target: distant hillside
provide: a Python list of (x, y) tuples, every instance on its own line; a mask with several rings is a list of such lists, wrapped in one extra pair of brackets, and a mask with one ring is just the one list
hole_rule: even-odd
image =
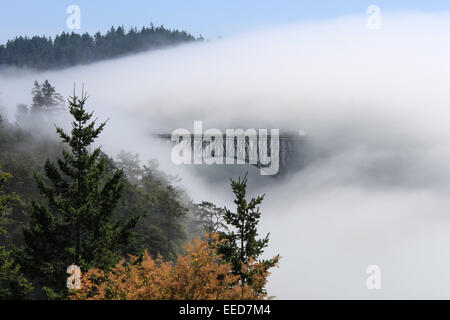
[(76, 33), (62, 33), (54, 38), (44, 36), (24, 37), (18, 37), (13, 40), (9, 40), (5, 45), (0, 45), (0, 65), (24, 67), (30, 67), (42, 70), (65, 67), (89, 63), (147, 50), (158, 49), (167, 46), (189, 42), (204, 40), (200, 37), (196, 38), (184, 31), (166, 29), (162, 26), (158, 27), (152, 25), (148, 28), (143, 27), (139, 32), (135, 27), (126, 32), (123, 27), (112, 28), (103, 36), (99, 31), (93, 36), (87, 33), (81, 35)]

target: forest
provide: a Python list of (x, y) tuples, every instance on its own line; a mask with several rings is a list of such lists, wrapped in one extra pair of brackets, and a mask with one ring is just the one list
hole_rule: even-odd
[[(279, 256), (264, 260), (260, 258), (269, 242), (268, 235), (259, 239), (257, 228), (261, 214), (259, 207), (265, 196), (246, 199), (247, 176), (231, 179), (231, 191), (235, 196), (235, 208), (221, 208), (208, 201), (196, 203), (190, 198), (188, 192), (177, 185), (178, 178), (160, 171), (156, 159), (142, 164), (138, 155), (123, 151), (116, 155), (107, 155), (94, 143), (108, 123), (95, 121), (93, 106), (88, 106), (88, 97), (83, 90), (66, 99), (47, 80), (31, 85), (30, 105), (18, 104), (14, 123), (2, 116), (0, 124), (0, 299), (263, 299), (269, 297), (265, 288), (270, 269), (278, 264)], [(72, 265), (78, 266), (82, 272), (79, 286), (75, 287), (66, 269)], [(64, 113), (70, 114), (71, 122), (70, 131), (54, 125), (54, 120)]]
[[(264, 299), (269, 297), (265, 287), (270, 269), (278, 265), (279, 255), (267, 260), (260, 258), (269, 242), (268, 236), (259, 239), (258, 225), (261, 214), (258, 208), (265, 196), (246, 199), (247, 177), (231, 177), (231, 191), (235, 196), (235, 209), (220, 207), (208, 201), (194, 202), (186, 189), (179, 186), (180, 179), (161, 170), (157, 160), (141, 161), (140, 156), (123, 150), (113, 155), (106, 153), (94, 143), (108, 123), (97, 121), (84, 88), (70, 97), (63, 97), (49, 81), (39, 79), (30, 84), (29, 103), (17, 105), (14, 120), (6, 117), (6, 106), (0, 105), (0, 299), (71, 299), (75, 300), (193, 299)], [(140, 30), (133, 28), (126, 32), (123, 27), (112, 27), (104, 36), (99, 32), (92, 36), (88, 34), (63, 33), (55, 37), (18, 37), (0, 46), (0, 65), (30, 68), (42, 71), (90, 63), (147, 50), (203, 40), (184, 32), (151, 25)], [(61, 128), (56, 123), (62, 119), (67, 123)], [(73, 270), (78, 269), (82, 272), (75, 278)]]
[(204, 40), (201, 36), (195, 37), (185, 31), (167, 29), (163, 26), (156, 27), (152, 24), (148, 27), (142, 27), (139, 31), (136, 27), (126, 31), (124, 26), (112, 27), (104, 34), (97, 32), (93, 36), (88, 33), (79, 34), (74, 32), (70, 33), (63, 32), (54, 38), (43, 36), (26, 37), (21, 36), (9, 41), (5, 44), (0, 46), (0, 65), (33, 68), (39, 70), (45, 70), (80, 65), (122, 56), (147, 50), (152, 50), (185, 43)]

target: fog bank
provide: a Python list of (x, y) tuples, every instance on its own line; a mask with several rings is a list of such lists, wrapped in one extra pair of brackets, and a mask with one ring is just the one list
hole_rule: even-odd
[[(176, 167), (170, 163), (170, 145), (152, 138), (151, 134), (182, 128), (192, 129), (194, 120), (202, 120), (205, 128), (294, 128), (308, 133), (307, 166), (283, 179), (266, 178), (263, 183), (250, 184), (251, 194), (266, 193), (266, 200), (262, 207), (262, 232), (271, 232), (271, 245), (266, 251), (268, 255), (279, 253), (283, 256), (279, 269), (275, 270), (268, 286), (270, 294), (280, 298), (450, 298), (450, 134), (450, 92), (447, 87), (450, 76), (450, 14), (383, 14), (382, 30), (367, 30), (364, 16), (297, 24), (250, 33), (227, 39), (156, 51), (90, 65), (39, 74), (25, 70), (3, 70), (0, 74), (0, 89), (3, 104), (8, 108), (10, 118), (17, 103), (29, 103), (33, 81), (47, 79), (66, 97), (71, 94), (75, 82), (79, 89), (83, 82), (90, 96), (89, 103), (99, 120), (111, 118), (100, 142), (106, 152), (115, 154), (121, 149), (140, 153), (144, 159), (158, 158), (163, 169), (180, 175), (195, 200), (206, 200), (229, 205), (232, 198), (226, 180), (216, 181), (201, 176), (189, 167)], [(373, 264), (380, 265), (382, 273), (382, 290), (371, 291), (366, 288), (366, 267)]]

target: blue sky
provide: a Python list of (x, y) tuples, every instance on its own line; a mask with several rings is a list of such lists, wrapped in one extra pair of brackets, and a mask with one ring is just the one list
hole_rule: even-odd
[(69, 5), (78, 5), (81, 9), (81, 32), (95, 32), (99, 30), (103, 32), (113, 25), (123, 25), (128, 28), (132, 26), (142, 27), (152, 22), (156, 25), (163, 25), (167, 27), (182, 29), (196, 35), (202, 34), (206, 39), (213, 39), (219, 36), (227, 36), (264, 26), (280, 25), (297, 21), (331, 18), (348, 14), (364, 14), (367, 7), (372, 4), (378, 5), (383, 13), (401, 11), (419, 11), (423, 12), (450, 11), (450, 0), (368, 0), (309, 0), (156, 0), (139, 0), (117, 1), (91, 0), (43, 0), (37, 1), (13, 0), (0, 0), (0, 43), (19, 35), (44, 35), (52, 36), (63, 31), (69, 31), (66, 26), (67, 17), (66, 10)]

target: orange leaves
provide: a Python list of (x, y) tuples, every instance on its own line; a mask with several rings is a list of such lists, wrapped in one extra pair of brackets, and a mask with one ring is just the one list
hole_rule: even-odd
[(97, 269), (88, 270), (82, 277), (82, 289), (71, 291), (70, 299), (92, 299), (97, 300), (101, 299), (118, 300), (188, 300), (263, 299), (265, 295), (259, 293), (264, 285), (269, 274), (261, 263), (253, 262), (242, 267), (247, 272), (252, 272), (252, 284), (239, 284), (239, 277), (231, 273), (232, 268), (230, 264), (222, 262), (221, 256), (216, 253), (216, 248), (219, 242), (217, 234), (206, 235), (206, 240), (195, 239), (185, 247), (186, 255), (178, 255), (177, 263), (164, 262), (161, 256), (154, 259), (145, 252), (141, 261), (135, 257), (131, 257), (127, 260), (123, 260), (107, 273)]

